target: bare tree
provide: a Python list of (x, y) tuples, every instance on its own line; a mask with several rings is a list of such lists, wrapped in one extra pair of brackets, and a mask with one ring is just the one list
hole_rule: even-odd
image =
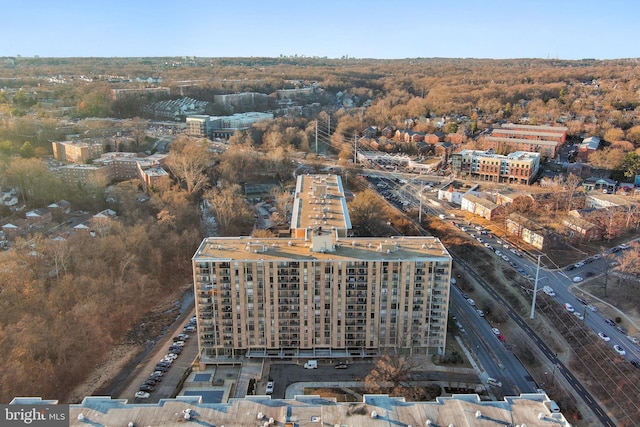
[(185, 137), (179, 137), (174, 140), (171, 145), (169, 154), (166, 160), (166, 164), (173, 174), (186, 189), (188, 194), (194, 194), (201, 190), (207, 185), (209, 178), (205, 172), (211, 166), (212, 160), (212, 156), (208, 149), (208, 144), (203, 140), (195, 141)]
[(368, 392), (378, 394), (388, 394), (392, 396), (403, 396), (413, 400), (419, 399), (425, 392), (410, 383), (412, 372), (419, 366), (419, 362), (410, 355), (400, 354), (385, 354), (378, 359), (373, 369), (364, 379), (365, 388)]

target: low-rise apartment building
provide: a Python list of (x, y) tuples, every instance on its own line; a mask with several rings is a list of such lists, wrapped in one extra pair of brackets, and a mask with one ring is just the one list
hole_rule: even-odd
[(465, 150), (451, 155), (451, 164), (452, 172), (456, 178), (465, 177), (481, 181), (500, 182), (523, 184), (531, 184), (535, 179), (538, 173), (540, 166), (540, 154), (535, 152), (528, 152), (518, 151), (505, 155), (496, 154), (493, 150), (482, 151), (478, 150)]
[(484, 138), (485, 147), (500, 152), (514, 151), (537, 152), (545, 157), (552, 158), (556, 156), (559, 147), (565, 143), (568, 128), (561, 126), (529, 125), (523, 125), (507, 123), (498, 128), (492, 130), (491, 135)]
[(317, 228), (305, 238), (278, 238), (256, 239), (248, 237), (205, 238), (192, 258), (201, 365), (217, 357), (233, 357), (243, 355), (251, 357), (354, 357), (377, 354), (384, 349), (402, 349), (423, 354), (441, 354), (445, 351), (449, 290), (452, 258), (440, 241), (432, 237), (372, 238), (336, 239), (336, 233)]
[(100, 156), (104, 151), (104, 144), (100, 142), (74, 141), (61, 141), (57, 142), (52, 142), (53, 158), (61, 162), (78, 163), (86, 163)]

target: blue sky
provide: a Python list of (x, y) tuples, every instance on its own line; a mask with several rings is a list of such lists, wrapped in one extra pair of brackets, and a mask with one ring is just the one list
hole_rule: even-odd
[(303, 0), (173, 0), (109, 0), (0, 0), (0, 56), (48, 57), (95, 56), (101, 57), (162, 56), (235, 57), (297, 55), (337, 58), (344, 57), (390, 59), (424, 57), (606, 59), (640, 57), (640, 34), (637, 30), (640, 0), (610, 0), (606, 1), (578, 0), (330, 0), (311, 2)]

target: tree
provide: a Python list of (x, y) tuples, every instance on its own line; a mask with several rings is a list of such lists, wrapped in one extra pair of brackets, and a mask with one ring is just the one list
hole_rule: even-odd
[(611, 128), (606, 131), (604, 135), (604, 139), (609, 142), (618, 141), (624, 138), (624, 132), (622, 129), (616, 128)]
[(384, 354), (377, 360), (375, 365), (371, 372), (364, 379), (364, 386), (368, 393), (377, 394), (388, 394), (392, 396), (402, 396), (414, 400), (419, 399), (424, 393), (423, 391), (410, 384), (411, 376), (412, 372), (419, 366), (419, 362), (410, 356), (398, 354)]
[(170, 146), (170, 152), (166, 159), (166, 165), (186, 190), (188, 194), (192, 195), (203, 189), (208, 184), (209, 180), (206, 172), (212, 163), (212, 156), (208, 149), (208, 143), (204, 140), (195, 141), (185, 137), (179, 137), (174, 140)]
[(640, 147), (640, 125), (636, 125), (627, 130), (626, 139), (633, 143), (635, 147)]
[(34, 157), (34, 148), (32, 144), (28, 141), (24, 142), (20, 149), (20, 156), (24, 158), (29, 158)]
[(353, 231), (360, 236), (375, 236), (383, 227), (384, 218), (383, 215), (383, 204), (376, 192), (370, 189), (367, 189), (357, 194), (353, 201), (348, 206), (349, 212), (351, 219)]
[(640, 174), (640, 155), (636, 152), (629, 152), (625, 154), (625, 155), (622, 163), (619, 168), (623, 173), (625, 178), (633, 179), (636, 175)]
[(241, 187), (236, 184), (220, 187), (215, 187), (208, 191), (204, 196), (207, 201), (219, 227), (219, 234), (228, 236), (242, 234), (245, 228), (249, 227), (254, 218), (253, 214), (247, 205), (241, 192)]

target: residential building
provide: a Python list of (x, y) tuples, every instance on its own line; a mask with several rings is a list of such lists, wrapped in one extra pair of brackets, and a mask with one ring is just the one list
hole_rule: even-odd
[(82, 164), (70, 164), (59, 168), (57, 170), (61, 177), (65, 181), (80, 184), (84, 184), (108, 182), (110, 175), (109, 168), (105, 166)]
[(638, 202), (634, 198), (604, 193), (597, 191), (590, 191), (586, 194), (585, 203), (585, 208), (593, 208), (597, 209), (613, 207), (629, 207), (638, 205)]
[(511, 213), (506, 221), (506, 225), (507, 233), (515, 236), (524, 242), (538, 249), (543, 250), (555, 247), (562, 241), (559, 235), (551, 231), (529, 219), (519, 214)]
[(212, 117), (207, 115), (194, 115), (186, 117), (186, 134), (191, 136), (204, 137), (209, 138), (211, 133), (212, 129), (211, 121)]
[(566, 218), (562, 220), (563, 225), (567, 228), (569, 237), (577, 237), (589, 241), (593, 241), (602, 240), (603, 232), (602, 228), (582, 218), (578, 214), (572, 215), (571, 213)]
[(339, 175), (321, 175), (299, 175), (297, 179), (290, 226), (291, 236), (297, 238), (307, 238), (311, 229), (320, 227), (326, 230), (333, 230), (339, 239), (346, 237), (351, 229), (351, 224), (346, 202), (345, 192)]
[(401, 349), (422, 354), (442, 354), (445, 350), (450, 278), (452, 259), (440, 241), (432, 237), (372, 238), (338, 239), (335, 232), (319, 228), (308, 231), (306, 238), (291, 238), (211, 237), (204, 239), (192, 259), (198, 323), (198, 338), (201, 365), (212, 361), (218, 356), (279, 357), (357, 357), (377, 354), (384, 349)]
[(104, 151), (104, 145), (102, 142), (80, 141), (63, 141), (61, 142), (52, 142), (53, 156), (58, 161), (73, 163), (86, 163), (100, 156)]
[(451, 155), (451, 166), (453, 175), (457, 178), (464, 177), (481, 181), (502, 182), (521, 184), (531, 184), (535, 179), (538, 173), (540, 165), (540, 154), (533, 152), (526, 152), (518, 151), (506, 155), (498, 155), (492, 150), (483, 151), (477, 150), (465, 150)]
[(599, 138), (595, 136), (591, 136), (583, 139), (582, 143), (578, 147), (577, 158), (581, 160), (587, 160), (589, 155), (590, 154), (598, 149), (601, 142)]
[(50, 223), (52, 219), (52, 215), (50, 211), (46, 208), (39, 208), (26, 212), (25, 217), (30, 227), (37, 226), (42, 226)]
[(479, 197), (469, 193), (462, 196), (461, 205), (461, 210), (466, 211), (478, 216), (482, 217), (490, 221), (494, 219), (494, 216), (499, 206), (490, 200), (483, 198)]
[[(273, 399), (269, 396), (263, 395), (232, 399), (224, 403), (204, 403), (201, 395), (181, 396), (171, 399), (163, 399), (158, 403), (130, 403), (125, 399), (113, 399), (108, 396), (87, 396), (79, 403), (69, 405), (67, 423), (71, 427), (128, 425), (145, 426), (164, 426), (197, 425), (236, 427), (274, 425), (284, 427), (337, 426), (364, 427), (401, 426), (495, 426), (538, 426), (571, 427), (570, 422), (556, 410), (557, 406), (544, 392), (505, 397), (501, 400), (482, 400), (478, 394), (456, 394), (446, 397), (437, 397), (434, 401), (418, 402), (407, 401), (403, 398), (384, 395), (364, 395), (360, 402), (338, 402), (333, 398), (299, 394), (289, 399)], [(12, 399), (7, 411), (11, 410), (12, 405), (18, 405), (26, 411), (32, 408), (34, 412), (46, 405), (55, 410), (58, 401), (31, 397)]]
[(460, 181), (452, 181), (445, 184), (438, 190), (438, 200), (445, 200), (452, 204), (461, 205), (462, 203), (462, 197), (466, 194), (471, 194), (476, 195), (478, 194), (477, 190), (480, 186), (477, 184), (470, 184)]
[(566, 140), (566, 136), (568, 128), (561, 126), (544, 126), (530, 125), (504, 124), (499, 128), (493, 129), (490, 136), (484, 138), (486, 148), (494, 150), (498, 152), (515, 151), (536, 152), (547, 158), (555, 158), (558, 149)]

